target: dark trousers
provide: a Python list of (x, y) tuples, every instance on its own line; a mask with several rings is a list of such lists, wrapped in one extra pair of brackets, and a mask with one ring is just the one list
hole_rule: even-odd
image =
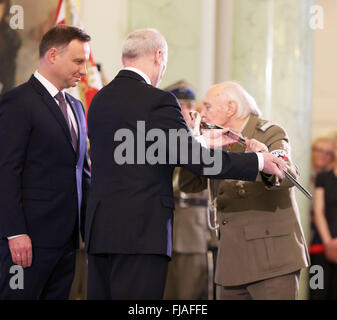
[(119, 300), (123, 299), (132, 300), (141, 300), (150, 299), (157, 300), (163, 298), (165, 284), (167, 273), (169, 258), (163, 255), (152, 255), (136, 254), (132, 255), (124, 254), (88, 254), (88, 289), (87, 298), (97, 300)]
[(311, 265), (318, 265), (322, 266), (324, 273), (324, 289), (310, 289), (310, 300), (337, 300), (337, 265), (331, 262), (327, 261), (324, 254), (311, 254), (310, 257), (311, 261)]
[(65, 300), (69, 298), (70, 290), (74, 275), (75, 263), (75, 249), (72, 241), (62, 248), (55, 249), (37, 248), (33, 246), (33, 261), (31, 267), (23, 269), (23, 289), (13, 289), (13, 282), (19, 283), (16, 278), (19, 276), (19, 272), (9, 273), (14, 264), (13, 264), (7, 240), (2, 240), (0, 243), (0, 300)]

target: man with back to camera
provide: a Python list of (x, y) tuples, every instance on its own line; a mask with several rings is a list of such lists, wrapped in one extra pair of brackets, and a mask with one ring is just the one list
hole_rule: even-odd
[[(166, 146), (166, 158), (170, 158), (174, 154), (177, 158), (176, 164), (151, 164), (149, 160), (142, 159), (145, 150), (136, 150), (142, 147), (142, 134), (150, 129), (155, 129), (163, 133), (166, 140), (168, 131), (173, 129), (182, 130), (188, 137), (189, 130), (183, 118), (179, 104), (175, 97), (170, 93), (157, 88), (166, 70), (167, 58), (167, 44), (165, 39), (156, 29), (146, 29), (132, 32), (127, 38), (124, 44), (122, 58), (125, 69), (121, 70), (116, 77), (94, 97), (88, 113), (88, 130), (91, 148), (92, 172), (92, 182), (86, 217), (85, 241), (88, 254), (88, 299), (162, 299), (168, 264), (172, 248), (172, 216), (174, 205), (172, 186), (172, 176), (175, 166), (185, 166), (200, 175), (206, 174), (208, 165), (200, 156), (197, 163), (192, 163), (192, 150), (198, 150), (202, 153), (214, 155), (220, 159), (216, 165), (222, 168), (216, 177), (255, 181), (259, 169), (284, 177), (278, 166), (284, 168), (285, 162), (268, 153), (254, 153), (228, 154), (220, 150), (206, 150), (190, 134), (187, 145), (182, 145), (183, 149), (188, 151), (188, 159), (183, 159), (179, 144), (176, 152)], [(131, 146), (130, 155), (137, 153), (137, 163), (120, 163), (121, 140), (115, 138), (125, 133), (132, 133), (136, 143)], [(148, 150), (153, 145), (147, 141)]]
[[(67, 88), (75, 87), (82, 76), (86, 75), (86, 63), (89, 57), (89, 36), (78, 28), (64, 25), (52, 28), (42, 38), (39, 49), (40, 57), (39, 67), (27, 82), (6, 93), (0, 101), (0, 143), (1, 147), (0, 160), (0, 260), (2, 267), (0, 282), (0, 299), (68, 299), (74, 274), (75, 260), (75, 250), (79, 242), (79, 229), (83, 230), (82, 223), (85, 206), (86, 192), (90, 183), (90, 173), (88, 161), (86, 125), (85, 113), (81, 102), (63, 91)], [(23, 289), (11, 290), (9, 269), (15, 264), (23, 267)]]

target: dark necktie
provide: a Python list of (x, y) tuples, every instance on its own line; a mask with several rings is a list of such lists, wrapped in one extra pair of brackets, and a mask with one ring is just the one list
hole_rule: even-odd
[(71, 121), (68, 116), (67, 108), (67, 104), (65, 99), (61, 91), (57, 94), (56, 93), (55, 98), (59, 103), (60, 110), (61, 110), (63, 114), (70, 131), (71, 136), (73, 144), (75, 151), (77, 151), (77, 137), (73, 126)]

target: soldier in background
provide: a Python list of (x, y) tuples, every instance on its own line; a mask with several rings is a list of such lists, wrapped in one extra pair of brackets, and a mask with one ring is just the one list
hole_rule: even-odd
[[(207, 283), (208, 277), (207, 254), (207, 243), (209, 235), (207, 228), (206, 212), (207, 208), (207, 191), (191, 194), (187, 194), (178, 190), (178, 176), (180, 168), (176, 168), (173, 177), (173, 184), (175, 200), (175, 206), (173, 232), (173, 242), (172, 259), (169, 264), (168, 273), (164, 295), (164, 299), (173, 300), (188, 300), (207, 299)], [(194, 107), (195, 97), (195, 93), (187, 83), (183, 81), (179, 81), (166, 89), (175, 95), (180, 103), (183, 116), (190, 129), (193, 125), (189, 113)]]

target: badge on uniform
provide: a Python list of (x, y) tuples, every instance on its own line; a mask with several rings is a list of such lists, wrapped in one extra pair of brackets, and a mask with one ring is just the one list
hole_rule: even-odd
[(279, 150), (275, 150), (271, 151), (271, 155), (272, 154), (275, 156), (283, 159), (286, 160), (288, 159), (288, 157), (285, 151), (281, 149), (277, 149)]

